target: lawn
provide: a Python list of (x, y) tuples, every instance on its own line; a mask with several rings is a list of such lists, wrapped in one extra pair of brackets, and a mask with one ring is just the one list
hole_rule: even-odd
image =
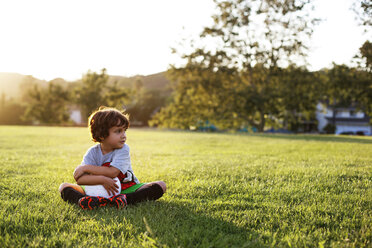
[(132, 165), (137, 177), (143, 182), (162, 180), (167, 183), (168, 192), (156, 202), (146, 202), (120, 211), (109, 207), (91, 211), (85, 211), (74, 205), (69, 205), (62, 200), (57, 190), (61, 182), (73, 182), (72, 173), (87, 149), (94, 144), (90, 139), (87, 128), (0, 126), (0, 247), (31, 247), (36, 246), (59, 247), (364, 247), (372, 247), (372, 137), (299, 135), (261, 135), (198, 133), (174, 131), (161, 131), (146, 129), (129, 129), (127, 133), (131, 153)]

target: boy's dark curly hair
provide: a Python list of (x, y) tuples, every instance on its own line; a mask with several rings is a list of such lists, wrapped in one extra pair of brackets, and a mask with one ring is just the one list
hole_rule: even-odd
[(92, 136), (92, 140), (96, 142), (102, 142), (105, 138), (109, 136), (109, 128), (116, 126), (124, 126), (125, 129), (129, 128), (129, 116), (123, 112), (120, 111), (114, 108), (104, 107), (106, 106), (101, 106), (99, 109), (91, 114), (88, 121), (90, 130)]

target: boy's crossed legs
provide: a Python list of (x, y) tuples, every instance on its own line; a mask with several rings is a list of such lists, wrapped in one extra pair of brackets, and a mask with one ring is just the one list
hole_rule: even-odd
[(63, 200), (73, 204), (77, 204), (84, 209), (91, 209), (108, 205), (112, 205), (118, 208), (122, 208), (129, 204), (134, 204), (145, 201), (152, 200), (157, 200), (165, 193), (166, 189), (166, 184), (162, 181), (158, 181), (149, 183), (142, 186), (132, 193), (123, 194), (119, 194), (108, 198), (97, 196), (87, 196), (85, 192), (81, 186), (74, 184), (66, 183), (60, 184), (59, 191)]

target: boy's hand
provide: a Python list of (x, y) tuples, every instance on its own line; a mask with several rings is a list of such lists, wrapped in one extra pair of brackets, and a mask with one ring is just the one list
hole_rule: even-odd
[(76, 182), (82, 175), (86, 174), (85, 173), (85, 170), (83, 169), (85, 169), (83, 165), (79, 165), (74, 171), (73, 175)]
[(113, 194), (114, 195), (118, 192), (118, 188), (119, 188), (117, 184), (116, 185), (116, 180), (113, 179), (108, 177), (103, 176), (104, 178), (103, 186), (107, 191), (109, 195)]

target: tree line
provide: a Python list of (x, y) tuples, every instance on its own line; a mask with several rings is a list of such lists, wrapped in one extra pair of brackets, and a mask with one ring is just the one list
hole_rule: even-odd
[[(239, 130), (244, 129), (253, 129), (259, 131), (264, 131), (265, 127), (282, 128), (295, 132), (312, 131), (317, 130), (306, 130), (306, 123), (313, 122), (313, 129), (316, 125), (316, 108), (319, 103), (330, 109), (334, 109), (342, 107), (354, 107), (372, 117), (372, 74), (360, 68), (334, 64), (332, 68), (311, 72), (305, 68), (292, 65), (285, 68), (276, 68), (270, 72), (270, 80), (265, 81), (268, 72), (261, 66), (255, 66), (252, 70), (250, 77), (242, 73), (229, 70), (215, 72), (206, 68), (189, 66), (189, 70), (174, 68), (168, 72), (176, 83), (174, 94), (171, 102), (161, 109), (150, 121), (150, 125), (168, 128), (177, 128), (188, 129), (192, 127), (203, 127), (213, 124), (216, 128), (224, 130), (229, 129)], [(253, 85), (252, 80), (256, 80)]]
[[(39, 124), (60, 125), (73, 124), (70, 118), (70, 108), (79, 108), (85, 121), (90, 113), (102, 105), (114, 107), (127, 110), (134, 124), (146, 126), (150, 125), (159, 127), (188, 129), (192, 127), (201, 127), (210, 122), (220, 129), (232, 129), (253, 128), (259, 131), (263, 131), (265, 127), (284, 128), (295, 132), (303, 130), (303, 123), (315, 120), (316, 104), (322, 103), (330, 108), (345, 107), (353, 106), (372, 116), (372, 73), (365, 68), (334, 64), (332, 68), (311, 72), (305, 68), (292, 65), (285, 68), (278, 68), (270, 70), (270, 80), (265, 81), (268, 71), (265, 67), (256, 65), (251, 71), (249, 77), (243, 73), (229, 69), (216, 71), (198, 65), (171, 69), (167, 72), (174, 88), (172, 94), (146, 89), (140, 80), (135, 81), (130, 88), (121, 86), (118, 82), (108, 84), (108, 76), (104, 69), (100, 73), (88, 72), (80, 81), (73, 83), (60, 82), (53, 80), (42, 86), (32, 83), (32, 79), (26, 78), (25, 83), (21, 85), (22, 93), (20, 99), (6, 99), (5, 94), (0, 97), (0, 124)], [(252, 85), (251, 76), (256, 80)]]
[[(309, 39), (319, 20), (311, 16), (311, 1), (305, 0), (255, 0), (249, 1), (233, 0), (215, 1), (218, 11), (213, 17), (214, 23), (209, 27), (204, 28), (197, 43), (190, 41), (190, 53), (179, 53), (186, 63), (182, 66), (173, 66), (168, 73), (175, 84), (175, 92), (172, 101), (153, 118), (150, 124), (171, 128), (187, 128), (191, 126), (204, 126), (212, 123), (221, 129), (252, 127), (261, 132), (266, 126), (281, 127), (294, 131), (299, 131), (302, 124), (315, 119), (316, 104), (320, 102), (333, 108), (353, 106), (371, 115), (372, 88), (371, 67), (372, 44), (366, 40), (355, 59), (355, 67), (334, 64), (332, 68), (310, 73), (305, 64), (300, 65), (299, 61), (307, 56)], [(371, 4), (362, 0), (360, 15), (364, 21), (366, 15), (371, 17)]]
[(65, 125), (76, 125), (70, 118), (71, 110), (78, 110), (81, 112), (82, 122), (85, 125), (89, 115), (100, 106), (109, 106), (124, 110), (124, 109), (130, 114), (132, 122), (136, 125), (146, 126), (154, 112), (165, 104), (166, 98), (169, 93), (165, 90), (157, 89), (152, 89), (144, 86), (141, 78), (128, 79), (124, 80), (110, 80), (106, 70), (102, 69), (99, 73), (95, 72), (89, 71), (79, 80), (75, 82), (67, 82), (61, 79), (52, 80), (42, 85), (39, 80), (30, 76), (25, 77), (20, 86), (20, 96), (16, 98), (7, 99), (5, 93), (2, 94), (0, 100), (0, 124), (18, 124)]

